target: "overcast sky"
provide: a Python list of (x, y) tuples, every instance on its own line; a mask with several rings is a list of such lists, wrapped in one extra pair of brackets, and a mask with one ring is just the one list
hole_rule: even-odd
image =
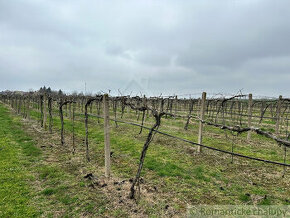
[(140, 92), (148, 95), (167, 94), (187, 94), (205, 91), (213, 93), (235, 93), (242, 89), (243, 93), (251, 92), (256, 95), (276, 96), (280, 94), (290, 96), (290, 0), (284, 0), (171, 0), (162, 1), (154, 0), (99, 1), (87, 0), (0, 0), (0, 90), (10, 89), (17, 90), (37, 89), (43, 85), (66, 91), (84, 91), (86, 85), (88, 92), (108, 91), (117, 94), (119, 89), (124, 94)]

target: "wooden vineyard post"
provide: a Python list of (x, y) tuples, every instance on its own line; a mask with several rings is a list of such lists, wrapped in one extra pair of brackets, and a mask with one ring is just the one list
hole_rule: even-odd
[(47, 97), (45, 93), (44, 95), (43, 102), (43, 128), (46, 129), (47, 125), (46, 127), (47, 116), (47, 112), (46, 107), (47, 109), (47, 103), (46, 105), (47, 101), (46, 102)]
[(63, 147), (64, 143), (64, 128), (63, 113), (62, 106), (63, 102), (62, 98), (60, 98), (59, 105), (59, 112), (61, 124), (61, 144)]
[(104, 112), (104, 132), (105, 154), (105, 177), (110, 177), (110, 152), (111, 154), (110, 147), (110, 136), (109, 119), (109, 99), (108, 94), (104, 94), (103, 98)]
[[(145, 116), (146, 111), (145, 109), (142, 113), (142, 119), (141, 128), (139, 134), (141, 134), (143, 129), (143, 127)], [(147, 103), (146, 96), (144, 95), (143, 99), (143, 103), (142, 101), (144, 107), (148, 106), (147, 105)]]
[(86, 153), (87, 161), (90, 162), (89, 151), (88, 133), (88, 110), (87, 112), (88, 108), (88, 107), (91, 102), (92, 101), (87, 101), (85, 105), (85, 137)]
[[(251, 125), (252, 121), (252, 108), (253, 110), (252, 105), (253, 105), (252, 100), (252, 94), (249, 94), (248, 107), (248, 127), (251, 127), (252, 123)], [(248, 131), (247, 136), (247, 140), (250, 140), (251, 138), (251, 131)]]
[(72, 116), (72, 136), (73, 150), (73, 154), (75, 154), (75, 149), (76, 151), (75, 144), (75, 123), (74, 125), (75, 117), (75, 105), (76, 107), (75, 103), (73, 103)]
[(26, 106), (27, 108), (26, 102), (26, 98), (24, 95), (22, 99), (23, 105), (23, 110), (22, 114), (23, 118), (26, 118)]
[(22, 113), (21, 112), (22, 102), (22, 98), (23, 97), (19, 96), (18, 105), (18, 114)]
[(40, 98), (39, 107), (40, 105), (40, 122), (42, 128), (43, 126), (43, 95), (41, 95)]
[(276, 118), (276, 127), (275, 132), (278, 136), (279, 132), (280, 118), (281, 105), (282, 101), (282, 95), (280, 95), (277, 103)]
[(52, 117), (52, 97), (49, 96), (48, 100), (48, 104), (49, 116), (49, 132), (52, 133), (53, 118)]
[(160, 103), (160, 112), (164, 111), (163, 110), (164, 104), (164, 102), (163, 98), (161, 98), (159, 99)]
[(197, 102), (196, 113), (196, 114), (199, 118), (200, 114), (201, 102), (201, 101), (200, 97)]
[(14, 103), (13, 104), (14, 112), (17, 113), (17, 96), (14, 96)]
[(80, 109), (80, 99), (78, 97), (77, 101), (78, 107), (77, 105), (78, 109), (78, 112), (82, 111)]
[(69, 119), (73, 118), (72, 117), (72, 115), (71, 104), (73, 103), (69, 103)]
[(30, 120), (30, 95), (27, 99), (27, 119)]
[(175, 108), (174, 115), (174, 120), (177, 114), (177, 107), (178, 105), (177, 96), (175, 96), (174, 104)]
[[(199, 129), (198, 140), (198, 144), (202, 144), (202, 138), (203, 124), (201, 120), (205, 120), (204, 119), (205, 106), (206, 96), (206, 92), (203, 92), (202, 94), (201, 105), (199, 117), (201, 119), (199, 122)], [(201, 151), (201, 146), (198, 146), (197, 148), (197, 152), (200, 153)]]

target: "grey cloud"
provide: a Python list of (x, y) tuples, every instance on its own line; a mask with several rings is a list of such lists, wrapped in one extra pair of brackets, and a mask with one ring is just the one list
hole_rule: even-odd
[(116, 94), (118, 89), (126, 89), (134, 80), (149, 94), (194, 92), (206, 90), (213, 92), (236, 92), (243, 87), (245, 92), (252, 92), (264, 95), (290, 94), (289, 78), (290, 64), (290, 15), (289, 10), (290, 2), (285, 0), (276, 1), (272, 0), (214, 1), (210, 0), (190, 1), (132, 1), (120, 2), (112, 1), (20, 0), (18, 1), (0, 1), (0, 89), (24, 89), (35, 88), (44, 85), (58, 89), (83, 91), (85, 81), (89, 91), (94, 92), (111, 89)]

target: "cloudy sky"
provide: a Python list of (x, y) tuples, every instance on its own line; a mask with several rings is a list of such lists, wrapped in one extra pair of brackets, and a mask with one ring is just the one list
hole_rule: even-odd
[(86, 85), (87, 92), (109, 91), (118, 94), (118, 89), (123, 93), (140, 92), (151, 95), (164, 94), (187, 94), (205, 91), (213, 93), (235, 93), (242, 89), (245, 94), (251, 92), (256, 95), (276, 96), (280, 94), (290, 96), (290, 0), (176, 0), (142, 0), (106, 0), (102, 1), (84, 0), (0, 0), (0, 90), (10, 89), (23, 90), (36, 89), (44, 85), (69, 92), (74, 91), (84, 91)]

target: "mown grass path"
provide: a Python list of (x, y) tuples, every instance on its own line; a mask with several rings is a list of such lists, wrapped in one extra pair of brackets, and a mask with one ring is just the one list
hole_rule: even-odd
[(39, 157), (41, 155), (41, 151), (35, 146), (33, 140), (24, 133), (20, 126), (19, 119), (10, 117), (8, 110), (0, 105), (0, 217), (33, 217), (39, 214), (38, 210), (33, 206), (30, 200), (36, 193), (30, 185), (30, 182), (34, 179), (33, 175), (30, 171), (33, 164)]
[(49, 143), (54, 143), (51, 135), (44, 133), (38, 133), (31, 127), (31, 123), (27, 123), (18, 116), (14, 116), (7, 108), (0, 104), (0, 217), (85, 217), (99, 217), (101, 216), (110, 217), (125, 213), (120, 209), (110, 209), (112, 206), (107, 198), (100, 189), (92, 191), (88, 190), (88, 185), (81, 174), (75, 169), (70, 169), (70, 164), (66, 167), (67, 163), (58, 159), (59, 147), (53, 148), (49, 147)]

